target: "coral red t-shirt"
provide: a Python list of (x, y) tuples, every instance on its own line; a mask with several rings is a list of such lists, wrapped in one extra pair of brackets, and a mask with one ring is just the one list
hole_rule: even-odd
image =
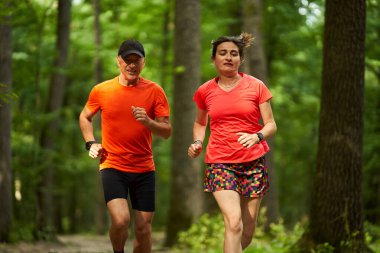
[(260, 131), (263, 127), (259, 122), (261, 117), (259, 105), (271, 99), (272, 95), (263, 82), (249, 75), (242, 73), (238, 73), (243, 77), (232, 90), (228, 92), (221, 89), (217, 84), (218, 78), (215, 78), (201, 85), (195, 93), (193, 98), (199, 109), (207, 111), (210, 118), (210, 137), (207, 147), (205, 159), (206, 163), (239, 163), (252, 161), (261, 157), (269, 151), (269, 147), (266, 141), (262, 141), (247, 149), (237, 141), (239, 137), (238, 132), (255, 133)]
[(135, 119), (132, 112), (131, 106), (143, 107), (150, 118), (154, 119), (158, 117), (169, 116), (170, 112), (167, 99), (163, 89), (157, 84), (141, 77), (137, 85), (129, 87), (121, 85), (117, 78), (106, 81), (95, 86), (90, 93), (86, 106), (89, 109), (94, 113), (101, 110), (102, 144), (104, 151), (100, 160), (100, 169), (109, 168), (114, 168), (122, 171), (139, 173), (156, 170), (155, 169), (151, 147), (152, 137), (150, 130)]

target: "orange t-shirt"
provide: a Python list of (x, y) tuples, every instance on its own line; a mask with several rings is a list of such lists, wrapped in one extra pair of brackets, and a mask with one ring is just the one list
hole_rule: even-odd
[(121, 85), (117, 78), (106, 81), (95, 86), (90, 93), (86, 106), (89, 109), (94, 113), (101, 111), (102, 142), (103, 152), (100, 162), (100, 169), (109, 168), (117, 169), (122, 171), (140, 173), (155, 170), (151, 146), (152, 140), (152, 135), (150, 130), (134, 118), (132, 111), (131, 106), (144, 107), (149, 117), (153, 119), (170, 115), (170, 111), (167, 99), (163, 89), (157, 84), (141, 77), (137, 85), (129, 87)]
[(208, 111), (210, 119), (210, 135), (205, 158), (206, 163), (239, 163), (252, 161), (261, 157), (269, 151), (269, 147), (266, 141), (262, 141), (248, 149), (238, 142), (238, 132), (244, 132), (252, 134), (260, 131), (263, 127), (259, 122), (261, 117), (259, 105), (272, 98), (272, 96), (270, 92), (263, 82), (249, 75), (238, 73), (243, 77), (231, 91), (227, 92), (221, 89), (217, 84), (218, 78), (213, 79), (200, 86), (194, 95), (194, 99), (199, 109)]

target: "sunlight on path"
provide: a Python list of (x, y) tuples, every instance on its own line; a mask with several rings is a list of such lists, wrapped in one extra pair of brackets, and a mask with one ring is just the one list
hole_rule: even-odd
[[(14, 245), (10, 245), (0, 244), (0, 253), (112, 253), (111, 246), (108, 236), (88, 235), (65, 235), (61, 236), (58, 236), (59, 242), (54, 243), (50, 242), (24, 243), (24, 242), (18, 243)], [(164, 233), (154, 233), (153, 238), (153, 248), (152, 253), (172, 253), (174, 252), (163, 248), (162, 246), (164, 239)], [(128, 240), (126, 248), (125, 253), (129, 253), (132, 252), (132, 240)]]

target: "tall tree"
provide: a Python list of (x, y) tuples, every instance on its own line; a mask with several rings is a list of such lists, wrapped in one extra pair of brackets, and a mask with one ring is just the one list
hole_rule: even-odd
[[(47, 154), (52, 154), (58, 146), (56, 137), (60, 131), (59, 110), (62, 108), (65, 91), (66, 81), (65, 67), (67, 62), (69, 45), (70, 23), (71, 11), (71, 0), (58, 0), (57, 36), (56, 43), (57, 54), (55, 58), (53, 72), (51, 76), (49, 98), (47, 108), (47, 112), (57, 116), (53, 120), (49, 121), (45, 128), (43, 129), (41, 139), (41, 145), (43, 149), (47, 151)], [(54, 184), (54, 164), (53, 157), (49, 156), (44, 163), (42, 179), (38, 190), (39, 210), (37, 220), (37, 228), (39, 231), (43, 231), (50, 227), (53, 227), (54, 204), (53, 200), (54, 194), (53, 188)]]
[(192, 160), (187, 157), (187, 147), (193, 142), (192, 135), (192, 130), (194, 121), (196, 114), (196, 109), (192, 99), (192, 95), (200, 83), (200, 70), (199, 66), (200, 58), (200, 4), (199, 0), (175, 0), (175, 27), (174, 50), (174, 65), (175, 69), (174, 80), (173, 123), (172, 152), (171, 189), (170, 203), (166, 239), (166, 244), (171, 245), (177, 241), (177, 232), (188, 228), (199, 214), (202, 208), (200, 201), (201, 187), (200, 169), (198, 160)]
[[(254, 36), (255, 39), (252, 46), (248, 48), (245, 61), (243, 65), (243, 71), (248, 73), (261, 80), (268, 86), (267, 64), (264, 46), (263, 21), (263, 7), (262, 0), (245, 0), (243, 3), (243, 31), (250, 33)], [(278, 199), (276, 187), (276, 176), (273, 156), (274, 142), (270, 140), (271, 152), (266, 156), (269, 170), (269, 175), (271, 187), (270, 191), (267, 194), (264, 199), (264, 204), (267, 208), (266, 217), (267, 215), (266, 224), (266, 228), (269, 228), (269, 224), (277, 222), (279, 216)]]
[[(94, 21), (95, 43), (96, 48), (95, 53), (95, 67), (94, 71), (95, 75), (95, 82), (100, 84), (103, 80), (103, 66), (100, 54), (102, 43), (102, 32), (100, 20), (101, 8), (100, 0), (93, 0), (92, 3), (94, 15)], [(106, 231), (107, 219), (107, 215), (106, 210), (104, 207), (104, 200), (101, 180), (99, 175), (97, 178), (97, 197), (96, 201), (97, 205), (95, 217), (96, 231), (98, 234), (102, 234)], [(100, 118), (97, 116), (95, 120), (95, 125), (96, 123), (98, 129), (100, 129)]]
[(335, 248), (334, 252), (364, 252), (365, 248), (363, 235), (362, 173), (363, 110), (364, 100), (364, 57), (365, 23), (366, 5), (365, 0), (326, 0), (322, 80), (322, 92), (319, 131), (319, 140), (317, 160), (317, 168), (312, 193), (309, 231), (306, 237), (311, 245), (327, 242)]
[[(0, 14), (0, 97), (0, 177), (0, 201), (1, 205), (0, 226), (0, 242), (5, 242), (9, 241), (9, 236), (11, 227), (12, 213), (12, 185), (11, 142), (11, 105), (7, 98), (10, 95), (12, 87), (12, 34), (11, 17), (9, 13), (4, 16)], [(2, 10), (10, 8), (10, 1), (6, 1), (0, 4)]]

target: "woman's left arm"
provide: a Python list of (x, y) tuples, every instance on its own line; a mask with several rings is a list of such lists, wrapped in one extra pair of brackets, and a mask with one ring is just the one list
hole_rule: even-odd
[[(273, 114), (269, 100), (259, 105), (261, 116), (263, 120), (264, 126), (264, 127), (258, 132), (262, 134), (262, 140), (264, 140), (274, 135), (277, 129)], [(237, 135), (239, 136), (238, 141), (240, 144), (247, 148), (249, 148), (256, 144), (258, 144), (261, 140), (258, 133), (252, 133), (238, 132)]]
[(263, 120), (264, 127), (259, 131), (263, 135), (264, 139), (266, 139), (273, 136), (276, 132), (277, 131), (277, 127), (275, 122), (272, 110), (270, 103), (270, 100), (267, 101), (259, 105), (261, 116)]

